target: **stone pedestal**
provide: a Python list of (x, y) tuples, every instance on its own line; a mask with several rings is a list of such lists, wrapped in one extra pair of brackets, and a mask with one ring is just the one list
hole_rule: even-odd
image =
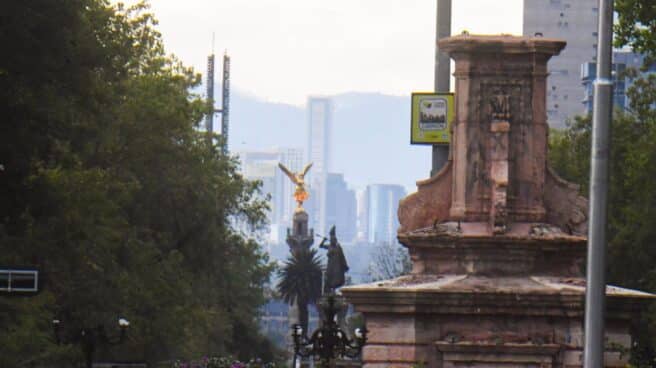
[(287, 234), (286, 241), (290, 249), (290, 252), (293, 254), (300, 250), (306, 250), (310, 248), (314, 240), (314, 229), (308, 229), (308, 223), (309, 217), (306, 211), (302, 207), (298, 207), (295, 211), (293, 216), (292, 225), (294, 227), (287, 229)]
[[(475, 36), (463, 35), (440, 40), (440, 49), (447, 51), (456, 62), (456, 117), (452, 135), (451, 158), (448, 164), (432, 178), (418, 183), (418, 191), (403, 200), (399, 206), (400, 231), (397, 239), (409, 249), (413, 265), (412, 274), (391, 280), (342, 288), (342, 293), (365, 317), (370, 338), (362, 356), (366, 367), (408, 367), (422, 363), (429, 367), (582, 367), (583, 322), (585, 283), (583, 267), (587, 243), (587, 201), (578, 195), (578, 188), (557, 177), (547, 165), (547, 131), (545, 106), (546, 66), (550, 57), (558, 54), (565, 44), (559, 40), (505, 36)], [(608, 286), (606, 331), (609, 344), (605, 359), (607, 367), (623, 367), (628, 359), (617, 347), (630, 348), (629, 324), (639, 308), (655, 296), (637, 291)]]

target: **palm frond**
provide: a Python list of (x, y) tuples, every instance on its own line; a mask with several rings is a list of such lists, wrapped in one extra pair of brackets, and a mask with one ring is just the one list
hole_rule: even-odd
[(307, 303), (314, 303), (321, 297), (321, 288), (322, 266), (316, 249), (303, 250), (290, 255), (282, 269), (279, 271), (280, 281), (277, 288), (283, 299), (286, 303), (291, 304), (297, 301)]

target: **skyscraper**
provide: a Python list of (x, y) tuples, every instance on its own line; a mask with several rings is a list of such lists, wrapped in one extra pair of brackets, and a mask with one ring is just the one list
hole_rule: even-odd
[(282, 163), (293, 172), (299, 172), (303, 167), (305, 158), (302, 149), (296, 148), (275, 148), (270, 150), (246, 151), (238, 152), (241, 163), (241, 172), (247, 180), (261, 180), (261, 191), (264, 197), (270, 196), (269, 200), (270, 210), (267, 215), (270, 225), (270, 241), (275, 244), (284, 243), (285, 229), (291, 225), (291, 217), (296, 206), (293, 196), (295, 186), (278, 167), (278, 162)]
[[(633, 69), (638, 70), (639, 77), (647, 74), (656, 73), (656, 63), (649, 66), (644, 70), (640, 70), (644, 63), (645, 57), (643, 55), (629, 51), (613, 51), (612, 75), (614, 84), (613, 89), (613, 101), (614, 107), (622, 111), (628, 108), (630, 102), (626, 92), (632, 85), (635, 79), (626, 75), (627, 69)], [(596, 62), (587, 62), (581, 65), (581, 79), (585, 93), (582, 101), (585, 113), (591, 114), (593, 105), (593, 84), (596, 77)]]
[(396, 238), (399, 225), (397, 213), (399, 201), (406, 195), (404, 187), (400, 185), (386, 184), (375, 184), (368, 186), (366, 190), (367, 212), (367, 242), (373, 244), (379, 244), (383, 243), (396, 244), (397, 240)]
[(555, 38), (567, 40), (567, 46), (560, 55), (552, 58), (548, 63), (549, 77), (547, 81), (547, 119), (551, 127), (563, 128), (567, 120), (584, 113), (580, 102), (584, 96), (584, 89), (579, 79), (581, 64), (596, 59), (597, 37), (598, 0), (524, 0), (523, 32), (524, 36), (533, 36), (539, 34), (546, 38)]
[(312, 189), (310, 193), (315, 195), (311, 200), (310, 206), (307, 209), (310, 216), (310, 221), (314, 222), (313, 226), (319, 234), (326, 234), (328, 229), (326, 214), (327, 198), (327, 175), (331, 168), (332, 141), (331, 136), (333, 108), (331, 99), (323, 97), (310, 97), (307, 104), (308, 118), (308, 130), (307, 153), (308, 161), (313, 162), (313, 166), (309, 176), (309, 181)]
[[(347, 184), (344, 180), (343, 174), (328, 173), (326, 182), (327, 200), (325, 212), (326, 212), (326, 228), (335, 225), (339, 241), (343, 243), (350, 243), (355, 239), (357, 231), (357, 207), (355, 191), (348, 188)], [(324, 232), (319, 234), (325, 235)]]
[(283, 196), (282, 194), (284, 174), (282, 174), (277, 166), (280, 159), (280, 153), (276, 150), (264, 150), (260, 151), (243, 151), (238, 153), (241, 163), (241, 173), (247, 179), (261, 181), (261, 191), (264, 196), (270, 195), (270, 211), (267, 216), (270, 223), (278, 223), (283, 213)]
[(358, 190), (356, 194), (357, 206), (357, 242), (368, 242), (368, 197), (367, 199), (368, 192), (365, 188), (364, 190)]

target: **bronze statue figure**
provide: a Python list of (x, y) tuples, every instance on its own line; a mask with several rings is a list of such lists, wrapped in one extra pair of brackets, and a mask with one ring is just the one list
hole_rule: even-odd
[(280, 168), (291, 180), (296, 186), (295, 190), (294, 197), (298, 205), (297, 210), (302, 209), (302, 203), (308, 199), (309, 195), (305, 188), (305, 183), (304, 178), (307, 173), (311, 167), (312, 163), (307, 164), (303, 169), (303, 170), (297, 173), (292, 172), (281, 163), (278, 164)]
[(324, 292), (332, 292), (345, 284), (345, 274), (349, 269), (347, 262), (340, 244), (337, 240), (335, 232), (335, 226), (332, 226), (330, 230), (330, 240), (329, 245), (325, 245), (326, 240), (325, 236), (319, 246), (320, 248), (327, 249), (327, 258), (326, 275), (324, 288)]

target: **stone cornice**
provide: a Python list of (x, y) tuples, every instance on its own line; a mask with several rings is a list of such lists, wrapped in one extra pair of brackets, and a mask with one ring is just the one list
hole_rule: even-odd
[(566, 42), (562, 40), (538, 37), (523, 37), (507, 35), (472, 35), (464, 34), (441, 39), (438, 42), (440, 50), (450, 53), (451, 57), (456, 58), (460, 55), (465, 53), (469, 54), (473, 52), (480, 53), (528, 54), (531, 53), (537, 53), (551, 55), (558, 55), (565, 46)]

